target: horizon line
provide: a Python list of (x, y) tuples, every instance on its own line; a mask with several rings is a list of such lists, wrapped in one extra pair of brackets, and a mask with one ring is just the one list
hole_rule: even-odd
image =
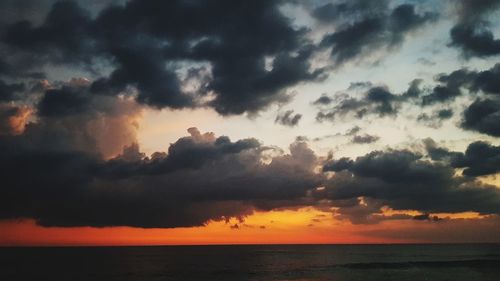
[(57, 244), (47, 245), (40, 244), (34, 245), (0, 245), (0, 249), (3, 248), (89, 248), (134, 247), (195, 247), (200, 246), (204, 247), (219, 246), (323, 246), (385, 246), (402, 245), (400, 246), (409, 245), (407, 246), (416, 245), (469, 245), (476, 244), (474, 245), (483, 244), (500, 244), (500, 242), (428, 242), (422, 243), (416, 242), (410, 243), (406, 242), (384, 243), (385, 242), (375, 243), (370, 243), (231, 243), (201, 244), (79, 244), (55, 245)]

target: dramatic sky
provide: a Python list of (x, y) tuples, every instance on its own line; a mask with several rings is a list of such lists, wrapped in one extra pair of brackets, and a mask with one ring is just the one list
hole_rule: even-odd
[(284, 1), (186, 0), (85, 0), (65, 1), (43, 0), (4, 0), (0, 2), (0, 245), (214, 244), (227, 243), (388, 243), (411, 242), (500, 242), (500, 0), (338, 0)]

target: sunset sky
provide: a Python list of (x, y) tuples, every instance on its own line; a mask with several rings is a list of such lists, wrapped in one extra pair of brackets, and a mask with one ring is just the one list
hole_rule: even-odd
[(39, 245), (135, 245), (321, 243), (425, 243), (500, 242), (500, 0), (350, 0), (273, 1), (197, 0), (85, 0), (66, 1), (44, 0), (4, 0), (0, 2), (0, 246)]

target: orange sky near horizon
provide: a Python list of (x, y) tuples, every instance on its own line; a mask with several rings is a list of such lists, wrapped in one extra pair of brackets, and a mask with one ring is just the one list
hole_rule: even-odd
[[(102, 228), (88, 227), (43, 227), (36, 225), (35, 220), (9, 221), (0, 221), (0, 246), (101, 246), (110, 245), (114, 246), (125, 245), (198, 245), (221, 244), (336, 244), (379, 243), (418, 243), (439, 242), (442, 235), (446, 235), (441, 241), (461, 242), (469, 240), (489, 227), (494, 227), (491, 236), (483, 237), (475, 242), (488, 242), (500, 232), (493, 222), (476, 218), (473, 223), (477, 226), (477, 231), (470, 227), (469, 219), (458, 219), (459, 223), (446, 223), (439, 224), (426, 221), (402, 220), (389, 220), (374, 224), (352, 224), (346, 221), (337, 220), (329, 213), (310, 208), (295, 210), (284, 210), (264, 212), (257, 212), (245, 218), (242, 223), (235, 219), (228, 222), (211, 222), (202, 227), (159, 229), (148, 229), (128, 227), (106, 227)], [(446, 234), (461, 228), (461, 236), (451, 237)]]

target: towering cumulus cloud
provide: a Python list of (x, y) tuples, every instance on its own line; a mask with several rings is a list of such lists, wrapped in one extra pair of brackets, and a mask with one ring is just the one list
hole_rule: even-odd
[[(135, 142), (133, 118), (137, 113), (136, 102), (123, 98), (89, 94), (87, 85), (75, 85), (68, 83), (61, 88), (46, 90), (38, 104), (38, 122), (28, 123), (22, 133), (18, 133), (19, 122), (15, 122), (11, 119), (23, 114), (19, 108), (7, 108), (1, 116), (6, 128), (0, 140), (0, 160), (2, 180), (0, 218), (34, 218), (39, 224), (49, 226), (113, 226), (124, 225), (142, 227), (171, 227), (203, 225), (211, 220), (219, 220), (245, 216), (259, 208), (270, 208), (299, 204), (307, 190), (314, 188), (319, 182), (319, 176), (313, 172), (317, 160), (315, 154), (303, 143), (295, 143), (290, 146), (290, 154), (280, 154), (265, 162), (264, 154), (274, 148), (262, 146), (256, 139), (245, 139), (233, 142), (226, 136), (217, 137), (211, 133), (201, 133), (195, 128), (188, 129), (190, 136), (181, 138), (171, 145), (167, 152), (157, 152), (146, 158)], [(112, 149), (124, 147), (123, 151), (116, 155)]]

